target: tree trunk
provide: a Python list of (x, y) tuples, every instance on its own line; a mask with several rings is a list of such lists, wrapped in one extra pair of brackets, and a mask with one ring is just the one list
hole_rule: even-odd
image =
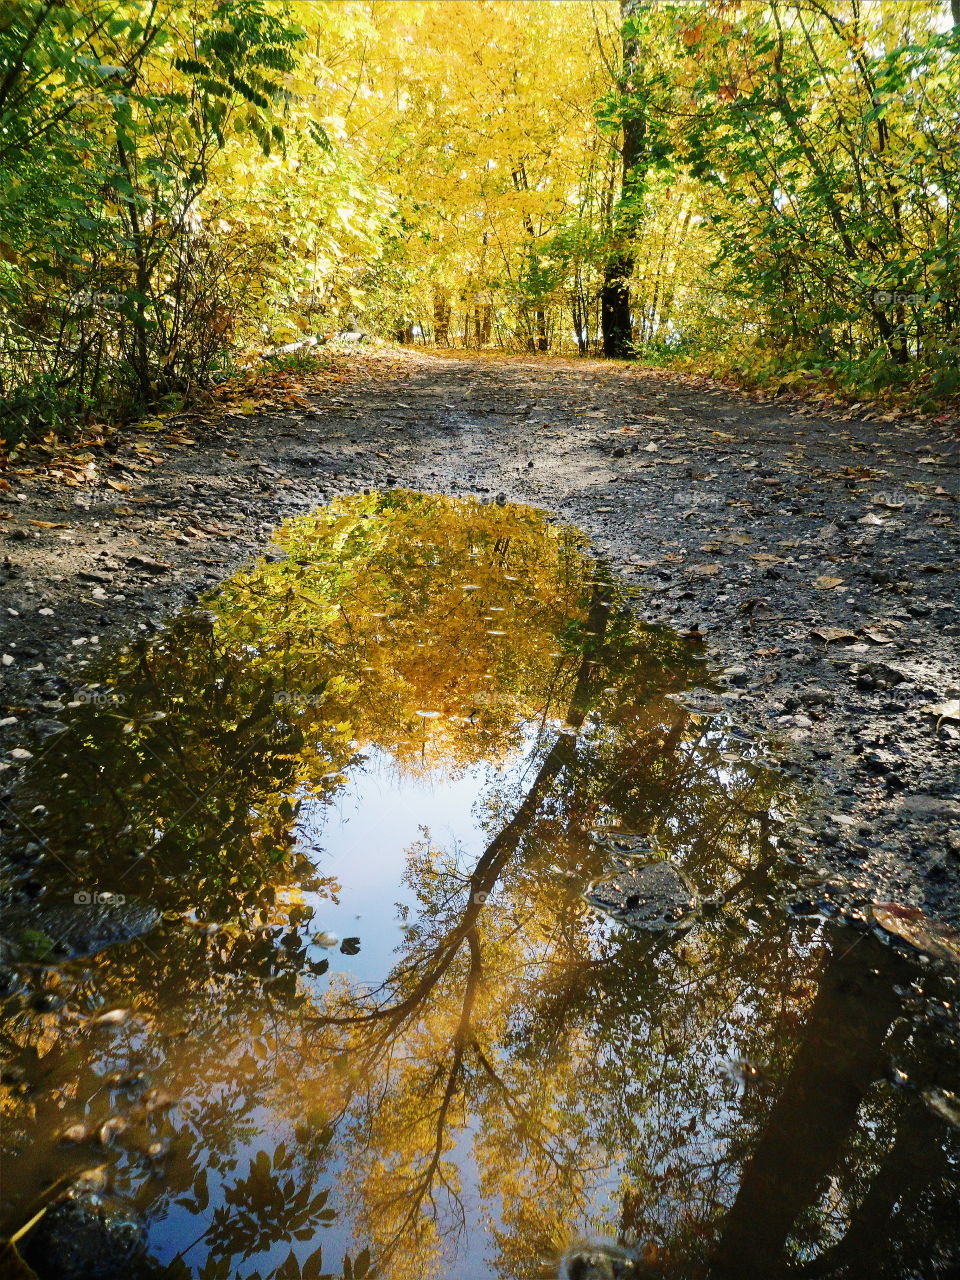
[(608, 358), (629, 358), (633, 353), (633, 333), (630, 309), (629, 278), (633, 265), (631, 256), (624, 256), (607, 263), (601, 294), (601, 331), (604, 356)]
[[(602, 347), (604, 356), (610, 358), (627, 358), (633, 355), (633, 330), (631, 316), (629, 280), (633, 269), (633, 254), (624, 242), (606, 265), (600, 299)], [(621, 195), (613, 214), (612, 230), (615, 238), (625, 242), (635, 225), (637, 211), (634, 203), (643, 176), (639, 169), (646, 129), (643, 103), (636, 99), (623, 119)], [(625, 95), (631, 91), (630, 74), (638, 61), (639, 49), (637, 38), (628, 35), (622, 25), (622, 65), (619, 80), (619, 91)], [(621, 16), (624, 24), (639, 6), (638, 0), (620, 0)]]
[(434, 340), (439, 345), (449, 345), (450, 304), (447, 294), (442, 290), (438, 289), (434, 291), (433, 307), (434, 329)]
[(809, 1012), (804, 1033), (791, 1070), (743, 1172), (736, 1197), (723, 1223), (722, 1232), (709, 1274), (713, 1280), (774, 1280), (786, 1273), (786, 1244), (794, 1223), (805, 1208), (814, 1203), (842, 1156), (862, 1101), (872, 1083), (883, 1076), (885, 1062), (883, 1048), (888, 1029), (901, 1008), (892, 987), (870, 981), (848, 941), (838, 936), (820, 979), (818, 993)]

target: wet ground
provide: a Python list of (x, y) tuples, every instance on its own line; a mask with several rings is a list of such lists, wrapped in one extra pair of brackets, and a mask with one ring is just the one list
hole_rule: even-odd
[(960, 925), (958, 634), (957, 441), (945, 418), (897, 419), (855, 406), (823, 410), (784, 397), (760, 402), (708, 380), (606, 362), (442, 357), (413, 353), (353, 356), (320, 378), (293, 378), (286, 391), (244, 392), (226, 418), (212, 410), (149, 424), (68, 456), (38, 453), (0, 496), (0, 699), (7, 779), (17, 772), (27, 722), (82, 681), (87, 656), (123, 633), (147, 633), (262, 547), (278, 520), (336, 494), (393, 486), (532, 502), (584, 528), (628, 580), (643, 588), (639, 616), (704, 633), (707, 653), (727, 673), (722, 699), (744, 721), (782, 737), (785, 764), (821, 801), (816, 813), (793, 836), (835, 901), (850, 905), (890, 899)]
[(956, 937), (909, 916), (918, 946), (893, 945), (896, 919), (822, 901), (817, 870), (795, 835), (815, 820), (819, 800), (791, 766), (789, 724), (765, 733), (737, 704), (700, 634), (636, 620), (644, 595), (587, 552), (577, 531), (528, 506), (398, 491), (350, 496), (284, 526), (268, 553), (159, 634), (94, 658), (25, 738), (5, 817), (14, 882), (5, 947), (5, 1156), (4, 1229), (53, 1203), (19, 1247), (42, 1279), (79, 1280), (98, 1266), (125, 1277), (550, 1277), (948, 1277), (960, 1263)]

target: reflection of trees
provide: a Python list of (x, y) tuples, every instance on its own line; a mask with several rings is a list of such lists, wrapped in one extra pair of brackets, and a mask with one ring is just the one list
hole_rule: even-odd
[[(605, 937), (569, 890), (603, 871), (603, 855), (584, 833), (601, 818), (634, 830), (657, 827), (665, 852), (694, 861), (699, 878), (713, 866), (715, 883), (733, 879), (731, 893), (762, 886), (770, 863), (763, 822), (771, 780), (759, 771), (726, 768), (728, 787), (717, 781), (723, 741), (697, 731), (681, 708), (648, 693), (636, 650), (625, 663), (622, 652), (637, 643), (629, 628), (606, 624), (602, 596), (597, 592), (589, 627), (595, 642), (583, 656), (566, 721), (580, 736), (561, 735), (544, 756), (531, 783), (466, 877), (426, 882), (419, 930), (377, 997), (329, 1000), (320, 1023), (356, 1056), (376, 1105), (364, 1108), (350, 1130), (354, 1148), (371, 1154), (347, 1180), (347, 1200), (392, 1275), (421, 1273), (439, 1249), (436, 1218), (423, 1212), (436, 1194), (444, 1194), (451, 1223), (463, 1218), (455, 1164), (448, 1158), (455, 1137), (469, 1126), (486, 1196), (500, 1199), (503, 1226), (498, 1235), (505, 1275), (536, 1274), (536, 1257), (558, 1253), (573, 1221), (590, 1214), (596, 1178), (630, 1149), (629, 1132), (646, 1107), (638, 1097), (613, 1128), (596, 1113), (624, 1094), (624, 1062), (605, 1053), (618, 1036), (617, 1020), (637, 989), (670, 1012), (684, 993), (666, 967), (676, 946), (613, 934)], [(588, 716), (612, 678), (629, 671), (622, 724), (590, 730)], [(661, 1051), (660, 1082), (689, 1048), (682, 1019)], [(690, 1023), (703, 1025), (702, 992), (685, 1000)], [(568, 878), (551, 877), (545, 867), (559, 859)], [(547, 1203), (558, 1207), (540, 1222), (530, 1217)], [(730, 997), (725, 962), (716, 975)], [(649, 1065), (637, 1076), (651, 1080)]]
[[(34, 799), (69, 767), (79, 793), (35, 822), (56, 847), (90, 849), (90, 870), (102, 887), (129, 887), (178, 911), (194, 907), (220, 924), (212, 932), (176, 918), (143, 943), (92, 957), (70, 978), (69, 1010), (136, 1004), (136, 1019), (112, 1037), (18, 1009), (8, 1043), (39, 1083), (27, 1102), (11, 1104), (11, 1141), (40, 1152), (29, 1177), (91, 1158), (64, 1150), (54, 1157), (43, 1136), (86, 1109), (94, 1121), (118, 1106), (132, 1121), (113, 1155), (119, 1189), (138, 1194), (162, 1240), (165, 1221), (190, 1216), (173, 1275), (269, 1274), (290, 1248), (326, 1272), (341, 1269), (323, 1236), (336, 1213), (389, 1277), (445, 1276), (477, 1194), (496, 1220), (490, 1225), (491, 1267), (518, 1280), (538, 1276), (573, 1236), (594, 1231), (656, 1241), (669, 1273), (853, 1275), (861, 1250), (874, 1257), (877, 1276), (901, 1274), (921, 1258), (942, 1210), (950, 1173), (926, 1113), (896, 1097), (876, 1097), (893, 998), (853, 988), (860, 958), (801, 944), (768, 897), (776, 889), (771, 810), (778, 779), (716, 720), (692, 713), (665, 695), (696, 682), (699, 666), (686, 645), (665, 632), (637, 629), (565, 532), (539, 516), (402, 495), (350, 500), (283, 535), (290, 559), (259, 566), (169, 637), (134, 654), (116, 675), (127, 701), (118, 709), (78, 708), (70, 739), (58, 741), (23, 790)], [(410, 851), (406, 877), (420, 904), (391, 973), (375, 992), (326, 978), (300, 891), (335, 893), (297, 849), (297, 805), (323, 806), (371, 745), (390, 752), (401, 770), (453, 772), (482, 759), (502, 761), (526, 738), (534, 743), (522, 768), (506, 768), (483, 795), (486, 847), (471, 863), (428, 842)], [(648, 834), (712, 899), (698, 927), (683, 935), (641, 935), (599, 919), (580, 896), (591, 880), (611, 870), (607, 855), (589, 833), (603, 824)], [(108, 1079), (135, 1066), (178, 1105), (151, 1110), (136, 1090), (123, 1097)], [(738, 1098), (719, 1070), (724, 1059), (744, 1058), (763, 1067)], [(151, 847), (121, 886), (112, 886), (118, 849)], [(894, 1185), (903, 1205), (886, 1234), (877, 1230), (878, 1207)], [(173, 1138), (159, 1184), (150, 1141)]]

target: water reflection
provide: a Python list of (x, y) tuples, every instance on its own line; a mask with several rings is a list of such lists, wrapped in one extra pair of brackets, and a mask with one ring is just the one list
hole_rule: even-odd
[[(531, 1278), (578, 1270), (576, 1239), (615, 1241), (633, 1274), (730, 1277), (947, 1275), (958, 1248), (954, 1133), (924, 1102), (924, 1091), (957, 1089), (950, 1017), (933, 979), (854, 933), (791, 920), (779, 907), (777, 831), (792, 802), (758, 742), (676, 694), (706, 681), (695, 642), (633, 623), (622, 596), (570, 531), (532, 510), (396, 493), (343, 500), (281, 530), (282, 557), (264, 560), (155, 642), (124, 655), (61, 716), (69, 729), (47, 740), (7, 807), (12, 860), (39, 901), (27, 930), (16, 907), (6, 1028), (6, 1159), (18, 1170), (3, 1209), (16, 1226), (47, 1181), (106, 1164), (110, 1193), (139, 1207), (150, 1229), (144, 1276)], [(680, 930), (641, 932), (588, 906), (587, 887), (618, 870), (618, 831), (674, 866), (697, 892), (697, 915)], [(54, 965), (57, 929), (69, 941), (73, 894), (111, 892), (164, 913), (143, 937)]]

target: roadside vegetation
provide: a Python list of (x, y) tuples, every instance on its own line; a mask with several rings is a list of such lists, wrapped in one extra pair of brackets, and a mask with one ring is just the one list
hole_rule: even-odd
[(171, 407), (244, 368), (253, 354), (347, 334), (444, 347), (596, 355), (704, 369), (771, 390), (811, 387), (842, 400), (884, 395), (929, 410), (960, 394), (960, 147), (960, 0), (774, 0), (741, 4), (728, 0), (632, 0), (553, 4), (535, 0), (289, 2), (274, 0), (25, 0), (0, 6), (0, 428), (9, 447)]

